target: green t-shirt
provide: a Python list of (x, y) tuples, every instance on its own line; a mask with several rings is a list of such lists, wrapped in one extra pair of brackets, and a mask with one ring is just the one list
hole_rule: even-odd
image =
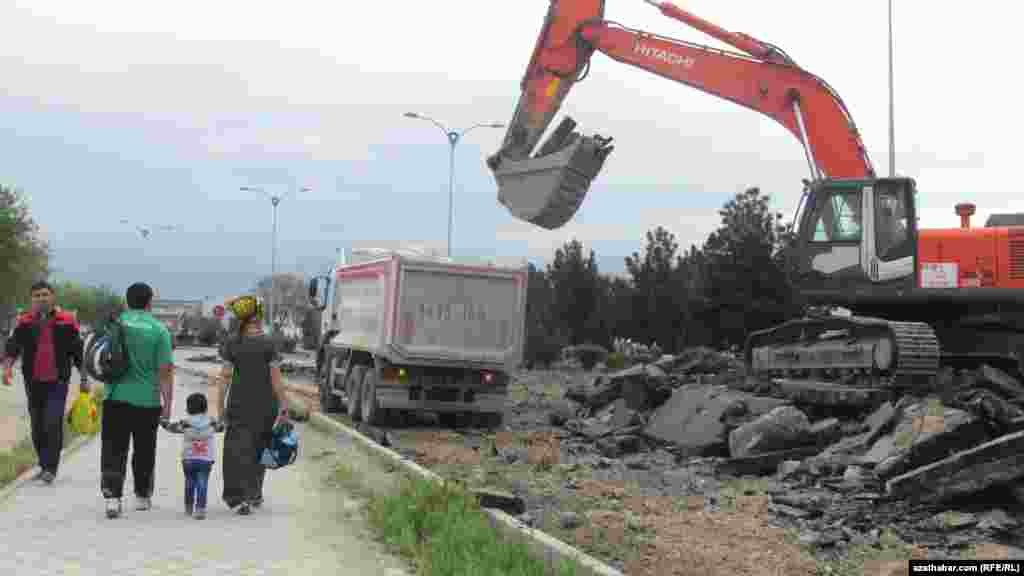
[(124, 326), (129, 360), (129, 369), (125, 376), (111, 384), (112, 392), (107, 399), (124, 402), (141, 407), (161, 407), (159, 388), (159, 369), (162, 364), (173, 364), (173, 356), (170, 333), (164, 324), (144, 310), (127, 310), (121, 314), (120, 318)]

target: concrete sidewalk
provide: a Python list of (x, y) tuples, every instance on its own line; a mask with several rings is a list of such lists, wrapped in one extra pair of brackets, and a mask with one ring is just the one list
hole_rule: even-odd
[[(111, 520), (106, 518), (99, 488), (100, 436), (62, 461), (57, 481), (52, 486), (26, 485), (0, 504), (0, 539), (8, 553), (0, 555), (0, 573), (44, 575), (60, 574), (145, 575), (323, 574), (400, 576), (409, 573), (402, 562), (383, 553), (368, 537), (364, 527), (345, 513), (355, 506), (342, 492), (321, 487), (327, 471), (315, 456), (333, 448), (334, 441), (298, 423), (301, 440), (300, 458), (296, 464), (281, 470), (268, 472), (264, 506), (249, 516), (236, 516), (220, 500), (222, 486), (219, 462), (211, 477), (207, 519), (192, 520), (183, 513), (184, 481), (179, 460), (180, 436), (160, 431), (153, 510), (134, 511), (132, 497), (126, 497), (124, 516)], [(175, 401), (177, 417), (181, 417), (187, 393), (205, 390), (205, 383), (179, 372)], [(131, 496), (130, 464), (125, 496)]]

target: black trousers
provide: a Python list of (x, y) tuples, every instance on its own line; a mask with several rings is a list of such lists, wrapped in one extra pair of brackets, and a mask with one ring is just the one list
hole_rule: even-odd
[(31, 425), (31, 437), (41, 469), (56, 475), (59, 465), (63, 442), (65, 406), (69, 387), (68, 382), (26, 382), (25, 386)]
[(127, 403), (107, 400), (103, 405), (101, 436), (102, 445), (101, 458), (101, 490), (105, 498), (121, 498), (127, 470), (127, 460), (130, 441), (132, 450), (132, 472), (135, 496), (150, 498), (154, 487), (154, 476), (157, 436), (161, 411), (160, 407), (148, 408), (138, 407)]

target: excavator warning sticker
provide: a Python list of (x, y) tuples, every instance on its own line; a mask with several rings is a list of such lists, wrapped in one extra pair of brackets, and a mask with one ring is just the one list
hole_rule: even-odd
[(958, 288), (958, 264), (954, 262), (952, 263), (922, 263), (920, 278), (921, 288)]

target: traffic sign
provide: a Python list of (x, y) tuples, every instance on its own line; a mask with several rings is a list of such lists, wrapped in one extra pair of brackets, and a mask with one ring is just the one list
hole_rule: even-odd
[(222, 319), (225, 313), (225, 309), (223, 305), (216, 305), (213, 310), (214, 314), (217, 319)]

